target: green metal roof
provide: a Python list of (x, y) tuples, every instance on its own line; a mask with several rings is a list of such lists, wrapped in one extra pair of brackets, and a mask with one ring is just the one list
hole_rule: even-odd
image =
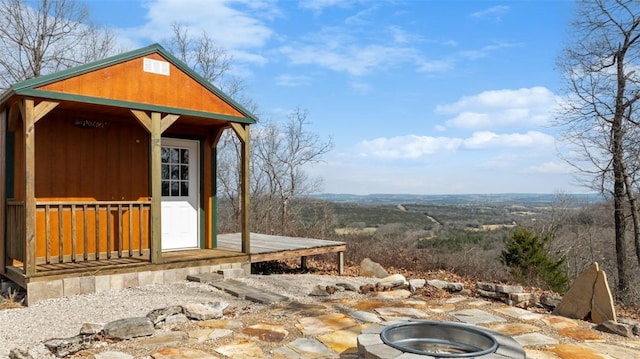
[[(58, 100), (64, 100), (136, 109), (202, 117), (216, 119), (221, 119), (236, 122), (252, 124), (258, 122), (258, 118), (219, 89), (194, 71), (158, 44), (154, 44), (149, 46), (139, 49), (51, 74), (38, 77), (14, 84), (0, 96), (0, 106), (12, 96), (17, 95), (30, 96)], [(153, 53), (158, 53), (197, 82), (215, 94), (246, 117), (241, 117), (177, 108), (170, 108), (139, 103), (77, 95), (66, 94), (38, 89), (39, 87), (101, 69)]]

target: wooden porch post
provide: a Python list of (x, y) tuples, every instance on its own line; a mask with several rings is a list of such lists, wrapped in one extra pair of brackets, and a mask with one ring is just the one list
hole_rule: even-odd
[(217, 128), (210, 133), (205, 142), (205, 149), (204, 153), (205, 161), (204, 196), (205, 194), (205, 248), (211, 249), (217, 247), (217, 162), (217, 146), (225, 128)]
[(242, 253), (250, 254), (250, 240), (249, 219), (250, 215), (249, 208), (250, 199), (249, 192), (249, 183), (250, 153), (249, 140), (250, 138), (249, 125), (245, 124), (231, 123), (232, 128), (237, 135), (241, 142), (241, 182), (240, 205), (240, 211), (242, 246)]
[(21, 107), (21, 111), (24, 125), (23, 131), (24, 141), (24, 162), (23, 167), (25, 184), (24, 188), (25, 192), (24, 197), (25, 231), (25, 248), (24, 252), (25, 256), (24, 267), (24, 272), (27, 278), (31, 276), (35, 273), (36, 266), (35, 229), (36, 220), (35, 205), (35, 132), (34, 109), (34, 99), (24, 99)]
[(0, 110), (0, 189), (0, 273), (4, 274), (5, 270), (6, 252), (5, 253), (6, 243), (5, 228), (6, 194), (6, 138), (7, 110)]
[(161, 183), (161, 163), (162, 133), (176, 121), (179, 117), (178, 115), (168, 114), (163, 118), (159, 112), (152, 112), (150, 117), (143, 111), (131, 109), (132, 114), (147, 131), (150, 135), (150, 175), (151, 201), (151, 212), (150, 225), (151, 229), (150, 248), (150, 258), (152, 263), (162, 263), (162, 252), (161, 241), (162, 237), (161, 222), (161, 202), (162, 198)]
[(20, 104), (20, 108), (24, 127), (24, 162), (23, 166), (24, 174), (24, 204), (25, 226), (25, 251), (24, 272), (26, 277), (32, 276), (36, 270), (36, 212), (35, 189), (35, 123), (42, 118), (57, 106), (60, 102), (48, 101), (40, 101), (36, 107), (34, 100), (26, 97)]
[(150, 135), (150, 159), (151, 161), (150, 172), (151, 202), (151, 233), (150, 254), (152, 263), (161, 263), (162, 259), (161, 250), (161, 196), (162, 198), (161, 186), (161, 114), (156, 112), (151, 112)]

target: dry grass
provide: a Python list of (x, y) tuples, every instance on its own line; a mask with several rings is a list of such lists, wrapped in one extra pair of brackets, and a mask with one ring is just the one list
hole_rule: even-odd
[(11, 309), (19, 308), (23, 307), (23, 305), (22, 300), (18, 300), (17, 297), (17, 292), (11, 292), (8, 297), (9, 298), (0, 297), (0, 310)]
[(342, 228), (335, 228), (334, 230), (335, 234), (340, 235), (348, 235), (369, 234), (374, 234), (377, 230), (377, 228), (373, 227), (355, 228), (346, 227)]

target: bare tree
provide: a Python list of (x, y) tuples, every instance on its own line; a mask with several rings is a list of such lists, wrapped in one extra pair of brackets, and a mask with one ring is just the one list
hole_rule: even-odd
[(324, 140), (308, 130), (308, 111), (298, 108), (289, 114), (287, 122), (282, 123), (274, 122), (263, 125), (257, 132), (257, 137), (254, 143), (254, 153), (261, 169), (260, 173), (265, 179), (266, 192), (264, 195), (271, 201), (276, 200), (280, 212), (278, 216), (281, 231), (285, 232), (289, 221), (290, 202), (296, 197), (305, 195), (319, 188), (320, 184), (319, 179), (310, 179), (304, 170), (305, 166), (320, 162), (323, 155), (330, 151), (333, 145), (331, 138)]
[(194, 38), (189, 35), (189, 29), (180, 23), (172, 23), (173, 38), (169, 40), (169, 50), (182, 61), (189, 65), (192, 69), (202, 76), (208, 81), (220, 87), (225, 86), (224, 77), (228, 77), (233, 58), (225, 48), (216, 45), (207, 33), (203, 32), (199, 37)]
[(103, 58), (114, 51), (113, 37), (111, 33), (86, 24), (88, 13), (86, 6), (79, 5), (73, 0), (41, 0), (33, 2), (22, 0), (0, 0), (0, 89), (4, 89), (14, 83), (81, 64), (87, 62)]
[(637, 217), (637, 207), (633, 180), (638, 169), (636, 161), (630, 162), (630, 143), (636, 142), (638, 124), (635, 109), (636, 103), (640, 98), (640, 74), (636, 72), (640, 53), (640, 3), (628, 0), (579, 1), (575, 19), (572, 25), (574, 39), (566, 46), (558, 64), (564, 73), (567, 84), (568, 99), (559, 120), (564, 129), (564, 137), (574, 148), (576, 156), (565, 158), (574, 166), (582, 172), (589, 181), (590, 186), (613, 199), (618, 292), (623, 295), (629, 291), (629, 264), (627, 258), (627, 218), (632, 218), (633, 237), (640, 263), (640, 224)]

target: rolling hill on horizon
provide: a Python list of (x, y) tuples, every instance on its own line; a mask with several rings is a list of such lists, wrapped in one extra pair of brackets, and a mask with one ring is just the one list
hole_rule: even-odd
[(369, 194), (365, 195), (332, 193), (319, 193), (308, 196), (311, 198), (335, 202), (346, 202), (376, 204), (421, 203), (440, 204), (489, 204), (539, 206), (550, 205), (559, 202), (561, 198), (565, 199), (569, 198), (571, 202), (580, 205), (590, 204), (600, 202), (604, 200), (602, 196), (596, 193), (576, 194), (564, 194), (518, 193), (486, 194), (446, 194), (434, 195), (400, 194)]

